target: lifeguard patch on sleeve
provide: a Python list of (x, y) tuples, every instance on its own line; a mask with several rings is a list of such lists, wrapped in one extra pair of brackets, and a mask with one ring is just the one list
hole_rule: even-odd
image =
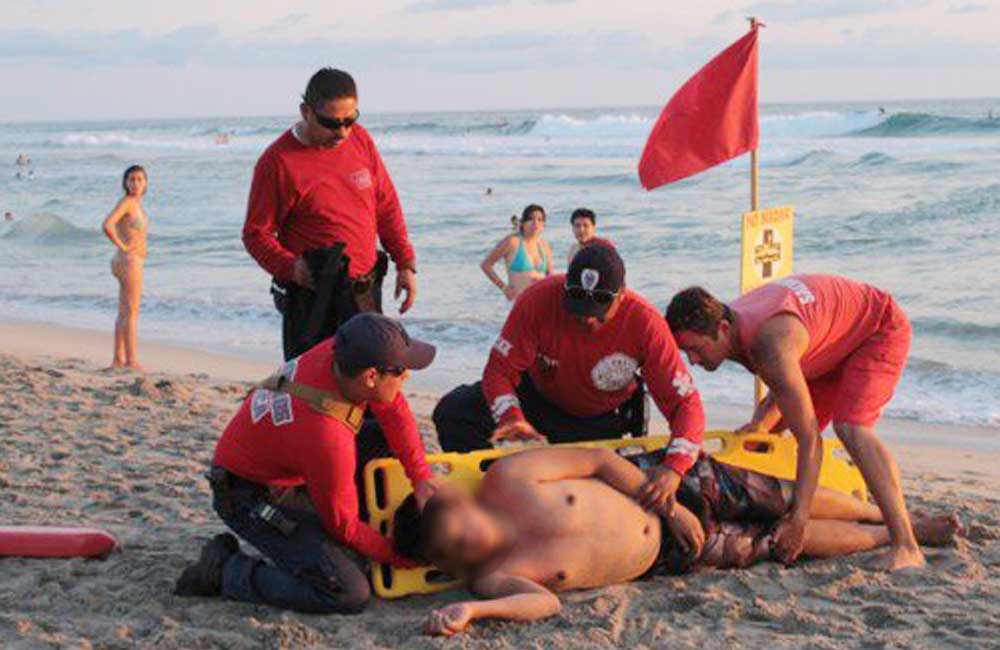
[[(291, 395), (283, 392), (276, 392), (261, 388), (253, 392), (250, 403), (251, 417), (254, 424), (258, 423), (265, 415), (270, 414), (272, 422), (276, 427), (294, 422), (294, 415)], [(287, 380), (293, 380), (296, 372), (298, 359), (296, 358), (282, 365), (281, 373)]]
[(508, 357), (512, 349), (512, 343), (506, 339), (501, 336), (499, 336), (494, 344), (493, 349), (498, 352), (501, 356)]
[(672, 384), (680, 397), (684, 397), (696, 391), (692, 378), (688, 373), (681, 371), (677, 371), (673, 380), (672, 379)]

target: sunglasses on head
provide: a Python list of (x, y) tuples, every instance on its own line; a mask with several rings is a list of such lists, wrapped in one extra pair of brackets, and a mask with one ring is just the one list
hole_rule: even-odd
[(589, 301), (602, 306), (610, 304), (617, 296), (618, 292), (597, 289), (593, 290), (589, 290), (579, 286), (566, 285), (564, 288), (567, 297), (574, 300), (582, 300)]
[(380, 374), (390, 374), (394, 376), (399, 377), (403, 375), (407, 370), (407, 369), (403, 367), (387, 366), (380, 366), (376, 368)]
[(338, 119), (325, 116), (320, 113), (314, 108), (313, 113), (318, 124), (327, 129), (332, 130), (338, 130), (341, 128), (349, 129), (356, 123), (360, 116), (360, 111), (356, 109), (354, 118)]

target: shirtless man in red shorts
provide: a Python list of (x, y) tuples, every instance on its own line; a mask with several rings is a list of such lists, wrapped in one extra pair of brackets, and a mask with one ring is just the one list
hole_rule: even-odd
[(856, 463), (884, 517), (891, 536), (890, 550), (879, 560), (878, 567), (893, 570), (924, 565), (902, 494), (898, 468), (887, 448), (875, 434), (874, 427), (900, 379), (910, 346), (911, 326), (903, 311), (888, 293), (862, 283), (831, 275), (798, 275), (777, 280), (752, 291), (725, 305), (698, 286), (687, 289), (674, 296), (665, 315), (678, 344), (692, 363), (714, 372), (726, 359), (736, 361), (761, 378), (771, 392), (758, 406), (744, 430), (778, 431), (789, 428), (798, 441), (797, 479), (792, 504), (776, 532), (777, 556), (791, 563), (802, 550), (805, 525), (816, 488), (822, 459), (820, 433), (832, 420), (834, 430)]
[[(661, 463), (664, 450), (625, 459), (608, 449), (560, 448), (535, 449), (509, 455), (490, 465), (474, 497), (448, 484), (438, 488), (421, 513), (412, 497), (396, 511), (392, 534), (399, 553), (435, 564), (448, 573), (467, 579), (470, 589), (485, 600), (452, 603), (429, 614), (427, 632), (449, 636), (465, 629), (475, 619), (493, 618), (532, 621), (557, 614), (561, 606), (556, 592), (595, 588), (652, 576), (682, 574), (702, 567), (739, 568), (772, 557), (773, 535), (769, 531), (790, 503), (791, 483), (701, 457), (684, 477), (673, 508), (648, 512), (638, 502), (647, 477), (637, 465)], [(818, 488), (804, 532), (804, 555), (826, 559), (872, 549), (889, 542), (878, 507), (832, 490)], [(930, 545), (952, 544), (960, 526), (953, 515), (919, 517), (914, 523), (920, 542)]]

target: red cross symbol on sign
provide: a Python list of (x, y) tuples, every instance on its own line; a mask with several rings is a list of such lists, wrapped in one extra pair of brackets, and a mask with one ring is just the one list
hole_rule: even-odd
[(769, 228), (762, 231), (762, 242), (754, 247), (754, 264), (761, 266), (761, 274), (762, 278), (770, 278), (774, 271), (774, 264), (781, 260), (781, 252), (782, 246), (780, 242), (775, 240), (775, 231)]

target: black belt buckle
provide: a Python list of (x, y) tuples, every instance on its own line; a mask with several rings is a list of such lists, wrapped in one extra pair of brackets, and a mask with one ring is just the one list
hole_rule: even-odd
[(364, 295), (370, 292), (374, 281), (374, 277), (373, 274), (367, 274), (351, 281), (352, 291), (355, 295)]
[(272, 526), (287, 537), (291, 536), (297, 528), (298, 523), (288, 517), (277, 508), (270, 504), (265, 502), (261, 502), (253, 509), (252, 516)]

